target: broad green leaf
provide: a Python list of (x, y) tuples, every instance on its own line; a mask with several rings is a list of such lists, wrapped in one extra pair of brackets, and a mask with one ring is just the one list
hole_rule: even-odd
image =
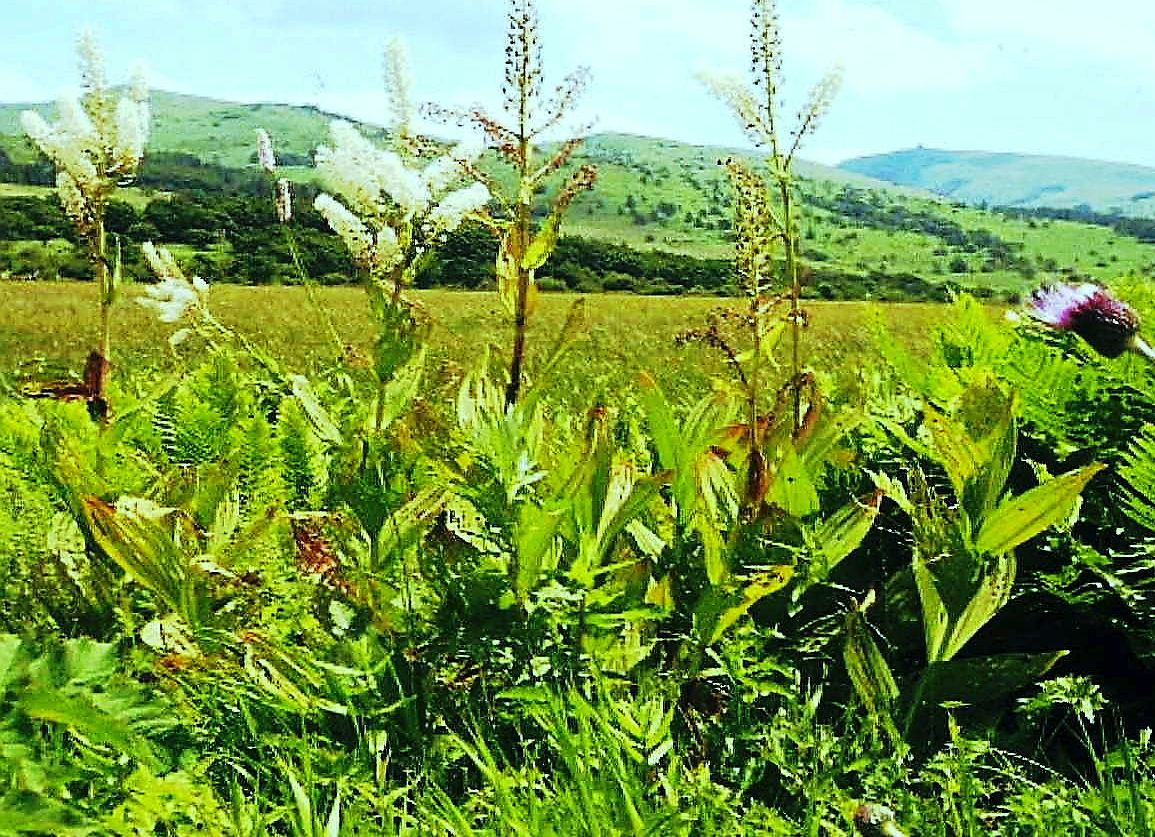
[(842, 438), (862, 424), (865, 419), (865, 414), (856, 410), (845, 410), (832, 417), (824, 416), (813, 433), (808, 437), (800, 454), (804, 465), (810, 472), (815, 473), (824, 465)]
[(596, 663), (598, 669), (609, 673), (626, 674), (651, 655), (656, 641), (649, 635), (643, 635), (640, 621), (634, 620), (625, 624), (610, 632), (603, 633), (587, 632), (582, 638), (582, 648)]
[(944, 661), (952, 659), (978, 631), (1009, 602), (1017, 570), (1017, 562), (1013, 553), (1006, 553), (992, 559), (982, 570), (978, 586), (961, 614), (952, 615), (952, 622), (947, 638), (936, 657), (927, 657), (932, 661)]
[(925, 557), (916, 546), (912, 562), (912, 569), (921, 604), (923, 628), (928, 660), (933, 661), (941, 659), (940, 654), (951, 628), (951, 617), (938, 591), (935, 578)]
[(66, 641), (64, 645), (64, 659), (70, 684), (84, 684), (99, 683), (112, 677), (115, 673), (117, 665), (116, 646), (112, 643), (101, 643), (89, 638), (77, 638)]
[(538, 586), (544, 573), (551, 572), (556, 569), (554, 547), (558, 529), (565, 513), (565, 506), (559, 504), (546, 508), (530, 503), (526, 503), (521, 506), (517, 528), (517, 577), (514, 581), (518, 595), (522, 599)]
[(21, 677), (26, 668), (27, 662), (23, 653), (23, 644), (21, 638), (4, 633), (0, 638), (0, 697), (7, 687)]
[(648, 374), (643, 373), (640, 380), (640, 395), (653, 443), (658, 455), (659, 464), (663, 469), (681, 472), (683, 464), (683, 455), (681, 434), (672, 409), (658, 384)]
[(293, 375), (290, 379), (293, 393), (317, 435), (322, 441), (334, 445), (341, 445), (342, 439), (340, 431), (318, 399), (307, 378), (301, 375)]
[(191, 624), (198, 624), (201, 609), (196, 602), (195, 589), (190, 589), (190, 561), (173, 540), (174, 527), (180, 525), (179, 513), (174, 514), (172, 521), (168, 517), (153, 519), (111, 506), (93, 496), (83, 500), (84, 513), (93, 537), (102, 550), (130, 576), (162, 599), (167, 606)]
[(737, 602), (720, 610), (710, 635), (709, 643), (717, 642), (728, 629), (749, 612), (753, 606), (767, 596), (784, 588), (789, 584), (795, 572), (792, 565), (777, 565), (751, 576), (749, 582), (736, 594)]
[(510, 700), (518, 703), (538, 705), (549, 705), (555, 698), (554, 693), (547, 686), (514, 686), (497, 693), (496, 698), (500, 700)]
[(843, 652), (844, 662), (856, 693), (874, 719), (897, 741), (900, 737), (892, 715), (892, 707), (899, 695), (899, 689), (889, 666), (871, 634), (862, 607), (856, 607), (847, 615), (846, 642)]
[(522, 259), (522, 268), (531, 271), (535, 271), (545, 263), (555, 248), (558, 240), (562, 219), (562, 211), (555, 209), (546, 219), (539, 231), (535, 234)]
[(920, 703), (926, 707), (950, 703), (973, 705), (1000, 701), (1036, 681), (1068, 652), (1061, 650), (1037, 654), (1017, 653), (934, 662), (928, 667), (922, 677), (918, 692)]
[(625, 496), (610, 503), (608, 497), (597, 532), (597, 537), (603, 560), (609, 557), (609, 553), (618, 537), (624, 529), (637, 520), (659, 493), (663, 481), (650, 477), (633, 480), (630, 476), (622, 479), (633, 481), (627, 487), (623, 485), (618, 487)]
[(674, 602), (670, 575), (665, 575), (660, 580), (650, 577), (644, 600), (646, 604), (652, 605), (667, 614), (673, 610)]
[(877, 489), (894, 502), (908, 515), (913, 515), (914, 508), (902, 483), (886, 474), (867, 471), (866, 473), (871, 477)]
[(427, 348), (423, 345), (418, 351), (394, 376), (379, 392), (381, 403), (379, 410), (374, 416), (374, 424), (383, 430), (407, 412), (419, 394), (424, 371)]
[(1014, 416), (1014, 399), (1003, 396), (1001, 392), (996, 393), (994, 406), (987, 405), (994, 411), (994, 416), (986, 416), (991, 423), (989, 431), (981, 441), (982, 462), (978, 471), (966, 486), (960, 498), (971, 520), (978, 526), (997, 505), (1004, 491), (1006, 483), (1015, 460), (1017, 448), (1017, 426)]
[(694, 516), (692, 523), (693, 528), (698, 534), (702, 542), (705, 566), (707, 577), (711, 585), (720, 585), (729, 578), (730, 571), (725, 541), (721, 532), (705, 512), (700, 512)]
[(387, 561), (393, 560), (419, 541), (437, 516), (442, 512), (451, 495), (451, 491), (442, 477), (423, 488), (410, 500), (391, 514), (380, 531), (378, 539), (379, 551), (382, 560)]
[(127, 721), (101, 710), (89, 695), (68, 695), (57, 689), (35, 689), (27, 691), (22, 697), (19, 706), (29, 717), (39, 721), (54, 723), (73, 729), (92, 742), (113, 747), (125, 753), (150, 762), (154, 760), (148, 741), (136, 733)]
[(932, 437), (934, 458), (941, 464), (946, 471), (956, 495), (960, 499), (964, 497), (967, 486), (979, 470), (983, 463), (982, 453), (978, 445), (969, 435), (961, 423), (939, 412), (929, 405), (925, 405), (923, 423)]
[(515, 313), (517, 304), (518, 267), (516, 259), (510, 249), (510, 243), (508, 238), (504, 238), (498, 249), (495, 266), (498, 295), (507, 311), (511, 316)]
[(626, 526), (626, 530), (630, 535), (636, 547), (642, 554), (651, 559), (658, 559), (667, 545), (663, 539), (639, 520), (635, 519)]
[(339, 788), (336, 794), (325, 825), (324, 837), (339, 837), (341, 829), (341, 815), (340, 792)]
[(767, 498), (767, 502), (776, 505), (793, 517), (804, 518), (819, 511), (819, 500), (816, 488), (803, 462), (791, 444), (787, 444), (776, 471)]
[(305, 833), (312, 833), (314, 824), (313, 809), (310, 797), (292, 769), (286, 765), (284, 771), (289, 783), (296, 808), (295, 812), (297, 822), (301, 831)]
[(814, 569), (815, 580), (824, 578), (845, 558), (861, 544), (876, 519), (883, 494), (878, 490), (866, 503), (852, 501), (819, 524), (813, 533), (812, 540), (816, 550), (815, 559), (822, 563)]
[(1051, 526), (1065, 519), (1085, 486), (1105, 465), (1094, 463), (1078, 470), (1061, 475), (1022, 494), (1004, 501), (985, 520), (976, 540), (976, 546), (979, 551), (996, 555), (1003, 554), (1039, 534)]

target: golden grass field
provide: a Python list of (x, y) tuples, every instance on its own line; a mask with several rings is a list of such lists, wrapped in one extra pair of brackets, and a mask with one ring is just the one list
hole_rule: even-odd
[[(739, 302), (712, 298), (678, 298), (604, 294), (586, 297), (587, 329), (563, 364), (563, 386), (574, 395), (611, 394), (646, 369), (671, 393), (701, 392), (723, 368), (715, 354), (698, 346), (676, 347), (674, 335), (700, 325), (709, 310)], [(293, 369), (314, 373), (341, 354), (325, 322), (329, 316), (341, 341), (367, 353), (373, 333), (364, 292), (354, 287), (316, 289), (316, 307), (302, 288), (219, 285), (211, 290), (211, 306), (216, 316)], [(0, 373), (52, 375), (79, 370), (98, 333), (95, 287), (88, 283), (9, 283), (0, 283)], [(811, 324), (804, 337), (807, 360), (818, 368), (849, 370), (878, 362), (869, 324), (876, 315), (913, 348), (925, 345), (945, 309), (937, 304), (807, 303)], [(433, 321), (431, 341), (436, 365), (456, 370), (476, 364), (488, 345), (503, 364), (512, 331), (494, 293), (437, 290), (414, 293)], [(132, 300), (142, 289), (128, 285), (115, 312), (113, 363), (119, 373), (172, 369), (202, 350), (192, 341), (174, 352), (166, 340), (178, 326), (164, 324)], [(565, 294), (542, 295), (529, 332), (531, 361), (551, 347), (576, 296)]]

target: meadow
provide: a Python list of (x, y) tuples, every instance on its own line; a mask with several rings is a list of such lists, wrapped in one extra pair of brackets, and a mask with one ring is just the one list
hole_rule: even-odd
[[(321, 287), (302, 265), (295, 188), (264, 129), (252, 151), (296, 286), (234, 287), (195, 275), (204, 253), (140, 240), (132, 281), (121, 237), (109, 230), (110, 198), (141, 172), (151, 118), (142, 86), (110, 88), (92, 38), (79, 43), (84, 97), (60, 104), (58, 123), (29, 111), (20, 124), (52, 167), (86, 282), (0, 282), (0, 834), (345, 837), (362, 835), (950, 837), (1155, 834), (1155, 353), (1141, 325), (1155, 314), (1155, 290), (1109, 251), (1146, 247), (1101, 229), (1103, 253), (1055, 245), (1055, 259), (1096, 258), (1120, 271), (1111, 287), (1057, 275), (1009, 310), (956, 290), (945, 305), (811, 302), (810, 219), (846, 210), (866, 225), (841, 243), (863, 260), (926, 256), (909, 230), (930, 230), (953, 251), (1029, 268), (1000, 236), (1029, 229), (1036, 247), (1073, 226), (1008, 221), (998, 237), (908, 205), (887, 208), (865, 191), (813, 190), (794, 173), (794, 153), (831, 104), (837, 77), (821, 79), (788, 135), (770, 82), (782, 72), (773, 2), (752, 2), (753, 81), (714, 85), (765, 153), (725, 162), (733, 298), (538, 293), (569, 217), (581, 218), (598, 175), (576, 142), (534, 145), (581, 93), (581, 72), (544, 101), (534, 2), (509, 0), (504, 109), (449, 115), (481, 131), (506, 174), (488, 178), (476, 143), (449, 147), (413, 135), (403, 49), (386, 51), (390, 125), (371, 135), (340, 121), (314, 159), (313, 219), (346, 250), (346, 287)], [(493, 234), (492, 291), (414, 290), (425, 266), (466, 222)]]
[[(569, 383), (575, 396), (589, 400), (601, 390), (612, 392), (631, 385), (639, 372), (650, 370), (680, 400), (708, 390), (710, 379), (724, 374), (722, 354), (694, 345), (676, 346), (676, 336), (699, 326), (710, 311), (736, 306), (738, 301), (713, 298), (674, 298), (611, 294), (580, 295), (553, 293), (542, 295), (535, 323), (534, 359), (550, 350), (575, 300), (585, 300), (585, 325), (569, 356)], [(301, 287), (253, 287), (222, 285), (211, 289), (212, 306), (221, 320), (253, 340), (291, 368), (314, 373), (334, 363), (350, 345), (360, 357), (368, 357), (376, 332), (361, 288), (318, 288), (311, 296)], [(56, 374), (81, 368), (98, 329), (95, 285), (81, 282), (0, 282), (0, 373)], [(946, 307), (931, 303), (886, 304), (814, 302), (805, 346), (807, 362), (847, 375), (882, 362), (872, 336), (876, 321), (885, 324), (912, 350), (925, 350)], [(437, 362), (459, 375), (476, 362), (480, 351), (509, 345), (512, 329), (494, 292), (414, 291), (412, 296), (431, 320), (430, 347)], [(125, 285), (121, 291), (127, 302), (116, 310), (117, 366), (136, 373), (172, 371), (188, 360), (168, 345), (170, 329), (133, 301), (147, 286)]]

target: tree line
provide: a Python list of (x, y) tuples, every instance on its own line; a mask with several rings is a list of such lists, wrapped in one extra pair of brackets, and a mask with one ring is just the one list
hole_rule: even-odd
[[(125, 272), (141, 280), (150, 279), (138, 246), (147, 240), (192, 248), (190, 270), (209, 281), (254, 284), (293, 284), (301, 281), (300, 269), (323, 285), (355, 282), (355, 269), (344, 248), (312, 206), (316, 186), (297, 184), (292, 236), (299, 258), (299, 269), (289, 241), (276, 219), (267, 181), (253, 171), (220, 167), (184, 153), (152, 153), (143, 166), (137, 183), (143, 190), (164, 190), (141, 208), (115, 199), (108, 207), (107, 229), (121, 240)], [(669, 295), (692, 294), (726, 296), (738, 294), (733, 260), (697, 257), (660, 250), (641, 250), (619, 243), (564, 235), (551, 259), (539, 272), (540, 287), (547, 291), (599, 292), (603, 291)], [(55, 195), (0, 197), (0, 243), (0, 276), (85, 278), (89, 267), (72, 248), (29, 246), (27, 242), (73, 241), (74, 232)], [(807, 269), (807, 295), (827, 299), (936, 300), (948, 298), (953, 286), (914, 275), (875, 271), (853, 272), (816, 260)], [(442, 242), (416, 279), (418, 287), (493, 288), (496, 242), (484, 227), (468, 224)], [(857, 223), (919, 230), (953, 242), (963, 235), (967, 245), (1010, 255), (1003, 242), (989, 241), (944, 219), (898, 207), (880, 208), (862, 191), (844, 190), (833, 198), (806, 197), (812, 204), (845, 214)], [(0, 149), (0, 181), (49, 186), (54, 181), (50, 164), (42, 162), (16, 163)]]

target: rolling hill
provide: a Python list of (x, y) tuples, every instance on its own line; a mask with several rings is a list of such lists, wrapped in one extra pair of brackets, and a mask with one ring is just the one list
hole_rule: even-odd
[[(976, 155), (964, 165), (954, 153), (920, 150), (850, 162), (839, 168), (799, 163), (805, 256), (819, 282), (847, 281), (868, 290), (877, 277), (887, 277), (888, 286), (947, 283), (991, 293), (1015, 293), (1059, 272), (1105, 279), (1129, 272), (1155, 270), (1155, 246), (1122, 229), (1049, 219), (1028, 219), (961, 206), (935, 195), (955, 170), (952, 201), (961, 200), (965, 171), (976, 176), (1010, 155)], [(756, 152), (681, 144), (675, 141), (620, 134), (591, 135), (570, 164), (594, 163), (600, 171), (595, 189), (577, 199), (567, 219), (565, 234), (700, 258), (728, 258), (733, 252), (731, 191), (720, 160), (737, 155), (758, 164)], [(327, 138), (328, 124), (335, 116), (310, 107), (237, 103), (171, 93), (153, 92), (154, 128), (149, 151), (186, 154), (252, 183), (256, 178), (254, 131), (260, 126), (270, 132), (290, 176), (305, 183), (316, 180), (310, 153)], [(0, 105), (0, 148), (13, 162), (32, 161), (35, 155), (19, 135), (19, 112), (29, 105)], [(139, 208), (166, 195), (135, 190), (128, 196)], [(1070, 160), (1069, 171), (1079, 171), (1091, 183), (1095, 165), (1111, 166)], [(1136, 205), (1149, 199), (1136, 197), (1144, 184), (1155, 190), (1155, 171), (1148, 172), (1152, 181), (1128, 187)], [(381, 127), (362, 125), (367, 135), (381, 137)], [(1032, 205), (1025, 198), (987, 201)], [(502, 178), (497, 160), (484, 163)], [(34, 105), (51, 115), (52, 105)], [(47, 189), (12, 187), (45, 194)], [(1034, 183), (1029, 172), (1020, 179)]]
[(1093, 212), (1139, 217), (1155, 217), (1155, 168), (1119, 163), (1065, 157), (970, 151), (952, 151), (919, 147), (901, 151), (852, 159), (839, 164), (840, 169), (899, 185), (923, 189), (958, 202), (974, 205), (1027, 208), (1048, 207), (1065, 209), (1084, 208)]

